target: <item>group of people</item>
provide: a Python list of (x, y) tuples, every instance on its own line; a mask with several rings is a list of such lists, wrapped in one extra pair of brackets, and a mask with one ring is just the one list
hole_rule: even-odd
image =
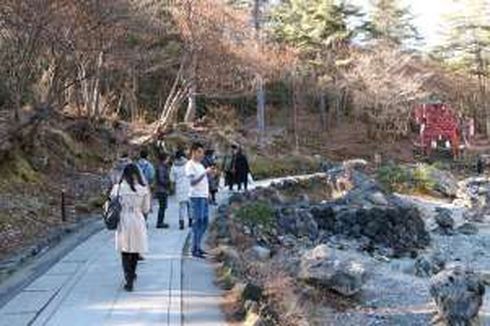
[[(192, 253), (194, 257), (204, 258), (207, 254), (201, 247), (202, 238), (208, 226), (209, 216), (209, 204), (216, 204), (216, 194), (219, 188), (220, 175), (216, 158), (213, 150), (204, 150), (204, 146), (200, 143), (193, 143), (190, 149), (190, 159), (187, 158), (184, 150), (177, 150), (170, 164), (169, 156), (161, 151), (158, 155), (158, 161), (155, 166), (149, 161), (148, 151), (144, 149), (136, 160), (131, 160), (128, 154), (124, 153), (118, 161), (110, 174), (111, 186), (109, 195), (112, 199), (117, 198), (121, 204), (122, 209), (115, 237), (117, 251), (121, 253), (125, 282), (124, 288), (128, 291), (132, 291), (138, 262), (142, 254), (148, 251), (147, 217), (151, 210), (152, 189), (159, 204), (156, 227), (161, 229), (170, 227), (165, 221), (165, 212), (167, 208), (168, 197), (174, 184), (176, 198), (179, 204), (179, 228), (184, 230), (186, 216), (193, 233), (192, 240)], [(246, 157), (237, 147), (233, 146), (230, 154), (226, 156), (223, 165), (226, 184), (232, 189), (235, 182), (241, 190), (242, 183), (247, 190), (248, 175), (249, 169)]]

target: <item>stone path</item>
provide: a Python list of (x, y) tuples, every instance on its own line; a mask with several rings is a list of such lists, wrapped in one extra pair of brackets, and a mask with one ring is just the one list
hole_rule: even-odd
[[(178, 206), (171, 196), (167, 213), (167, 221), (171, 226), (169, 230), (154, 229), (157, 205), (149, 219), (149, 233), (150, 251), (138, 267), (138, 278), (135, 284), (135, 291), (129, 294), (122, 289), (123, 279), (120, 258), (114, 250), (114, 233), (104, 230), (97, 233), (79, 245), (26, 287), (0, 308), (0, 326), (47, 325), (51, 326), (130, 325), (226, 325), (218, 306), (222, 293), (212, 284), (213, 276), (211, 263), (201, 260), (197, 261), (182, 254), (189, 230), (178, 231)], [(188, 266), (188, 273), (182, 270), (182, 266)]]

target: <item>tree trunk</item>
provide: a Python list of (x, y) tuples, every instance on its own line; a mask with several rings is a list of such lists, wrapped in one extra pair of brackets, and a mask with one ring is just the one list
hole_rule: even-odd
[(326, 95), (322, 92), (319, 97), (319, 111), (321, 116), (321, 120), (322, 126), (323, 131), (326, 131), (328, 128), (326, 101)]
[(191, 83), (192, 83), (190, 87), (188, 99), (188, 103), (186, 113), (184, 118), (184, 122), (189, 123), (191, 123), (195, 118), (197, 106), (196, 99), (196, 84), (193, 80)]
[[(257, 126), (259, 137), (259, 145), (263, 145), (265, 137), (265, 98), (264, 81), (263, 77), (258, 73), (256, 77), (257, 85), (256, 93), (257, 105)], [(260, 4), (261, 0), (254, 0), (253, 12), (252, 13), (254, 23), (256, 42), (258, 47), (260, 43)]]
[(22, 103), (22, 96), (20, 92), (18, 90), (15, 95), (15, 105), (14, 116), (15, 122), (19, 123), (20, 121), (20, 114)]
[(257, 99), (257, 126), (259, 133), (259, 140), (260, 144), (262, 144), (264, 140), (265, 136), (265, 97), (264, 82), (261, 76), (259, 74), (257, 82), (257, 91), (256, 95)]
[(293, 71), (292, 80), (291, 78), (292, 86), (291, 85), (292, 93), (292, 110), (291, 125), (293, 136), (295, 148), (295, 152), (299, 152), (299, 145), (298, 122), (298, 98), (299, 92), (295, 73)]
[(87, 78), (87, 74), (86, 70), (85, 65), (82, 61), (77, 65), (78, 67), (78, 73), (80, 82), (80, 86), (82, 95), (83, 106), (85, 107), (87, 117), (91, 117), (91, 104), (89, 92), (89, 82)]
[(95, 120), (100, 118), (100, 109), (99, 105), (100, 99), (100, 85), (101, 71), (104, 60), (104, 54), (102, 50), (97, 58), (96, 71), (94, 84), (93, 91), (93, 106), (92, 104), (94, 116)]
[(139, 117), (138, 99), (137, 97), (139, 84), (138, 86), (138, 78), (135, 70), (134, 67), (131, 70), (131, 76), (130, 97), (130, 103), (131, 111), (132, 123), (136, 122)]

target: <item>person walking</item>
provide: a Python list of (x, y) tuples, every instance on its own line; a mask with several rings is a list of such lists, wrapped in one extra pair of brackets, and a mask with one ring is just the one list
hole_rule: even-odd
[(241, 191), (242, 187), (242, 185), (244, 186), (244, 190), (247, 191), (248, 187), (248, 175), (250, 171), (248, 160), (246, 156), (243, 152), (241, 148), (239, 148), (236, 155), (234, 167), (236, 182), (238, 185), (238, 191)]
[(125, 281), (124, 289), (127, 291), (132, 291), (135, 278), (139, 254), (147, 252), (148, 246), (147, 228), (146, 230), (144, 215), (148, 213), (150, 209), (150, 194), (137, 166), (131, 163), (127, 165), (124, 169), (121, 181), (113, 187), (111, 194), (111, 198), (119, 197), (122, 208), (120, 219), (115, 235), (116, 250), (121, 253), (123, 270)]
[(121, 156), (116, 162), (109, 174), (110, 183), (110, 189), (111, 191), (112, 187), (120, 182), (123, 174), (124, 168), (133, 161), (129, 158), (129, 154), (127, 152), (123, 152)]
[(214, 154), (214, 150), (210, 149), (206, 150), (204, 159), (203, 159), (202, 163), (205, 168), (212, 168), (214, 172), (214, 174), (209, 176), (208, 177), (210, 196), (210, 203), (213, 205), (217, 205), (216, 196), (217, 193), (219, 188), (219, 175), (216, 169), (217, 164), (216, 163), (216, 158)]
[(190, 192), (189, 192), (193, 221), (193, 230), (192, 253), (194, 257), (204, 258), (206, 253), (202, 250), (201, 245), (202, 238), (206, 230), (208, 224), (209, 212), (208, 200), (209, 196), (209, 189), (208, 176), (213, 174), (213, 170), (211, 167), (205, 168), (204, 167), (201, 162), (204, 157), (204, 148), (202, 144), (198, 143), (193, 143), (191, 149), (191, 159), (187, 162), (185, 167), (186, 175), (189, 179), (190, 183)]
[(148, 159), (149, 154), (147, 150), (148, 149), (142, 149), (140, 153), (140, 157), (136, 163), (144, 177), (144, 180), (149, 187), (151, 188), (151, 187), (155, 181), (155, 176), (156, 174), (155, 169), (153, 165)]
[(164, 222), (165, 216), (165, 212), (167, 208), (168, 202), (168, 196), (170, 184), (169, 173), (169, 168), (167, 160), (167, 155), (162, 152), (159, 155), (159, 160), (157, 165), (156, 174), (156, 189), (155, 193), (158, 200), (159, 206), (156, 228), (167, 228), (170, 226)]
[(185, 167), (188, 161), (183, 150), (178, 150), (175, 156), (175, 160), (171, 168), (170, 173), (170, 181), (175, 184), (175, 188), (176, 198), (179, 204), (179, 229), (184, 230), (184, 224), (185, 216), (189, 217), (188, 218), (189, 227), (193, 226), (192, 225), (192, 220), (191, 216), (189, 200), (190, 182), (186, 175)]
[(225, 186), (228, 186), (230, 191), (233, 191), (233, 187), (235, 182), (234, 169), (235, 162), (234, 162), (237, 149), (237, 145), (232, 145), (231, 148), (230, 152), (225, 155), (223, 159), (222, 166), (222, 171), (224, 171), (225, 177)]

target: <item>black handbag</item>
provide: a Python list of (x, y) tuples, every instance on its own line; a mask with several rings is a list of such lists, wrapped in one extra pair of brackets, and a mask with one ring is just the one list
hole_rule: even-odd
[(109, 198), (109, 201), (106, 209), (103, 215), (104, 222), (108, 230), (116, 230), (120, 220), (120, 217), (122, 209), (122, 205), (120, 199), (119, 193), (121, 184), (119, 184), (119, 186), (116, 197), (114, 198)]

